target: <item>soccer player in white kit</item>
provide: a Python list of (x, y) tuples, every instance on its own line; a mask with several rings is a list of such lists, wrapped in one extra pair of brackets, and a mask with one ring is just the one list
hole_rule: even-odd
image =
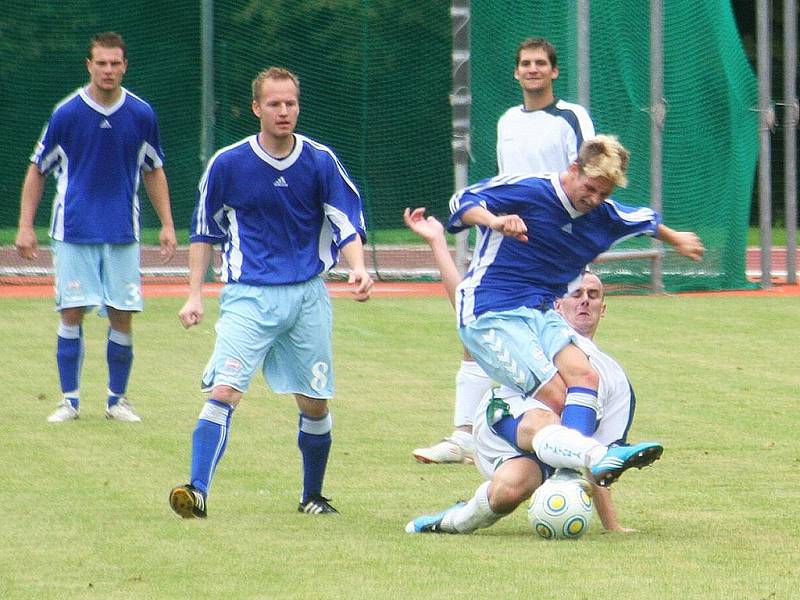
[(202, 389), (211, 393), (200, 414), (193, 434), (190, 481), (171, 490), (169, 501), (174, 511), (183, 518), (205, 517), (207, 496), (212, 476), (226, 448), (233, 411), (259, 369), (275, 393), (293, 393), (300, 412), (298, 442), (303, 464), (303, 488), (297, 510), (313, 515), (338, 512), (321, 493), (331, 442), (332, 419), (327, 405), (334, 392), (331, 338), (331, 304), (320, 274), (334, 266), (340, 252), (350, 267), (349, 281), (356, 301), (366, 301), (373, 283), (365, 268), (362, 243), (366, 236), (360, 193), (330, 148), (294, 131), (299, 113), (299, 81), (292, 72), (273, 66), (261, 72), (253, 82), (252, 110), (260, 122), (260, 132), (219, 151), (211, 158), (199, 184), (198, 201), (192, 221), (190, 257), (190, 294), (178, 317), (187, 329), (203, 318), (202, 283), (209, 264), (212, 244), (222, 244), (222, 290), (215, 348), (202, 377)]
[(56, 308), (60, 313), (56, 358), (63, 400), (47, 420), (51, 422), (64, 422), (79, 418), (80, 404), (79, 383), (84, 351), (82, 322), (86, 311), (96, 306), (107, 313), (110, 325), (107, 338), (108, 388), (106, 417), (120, 421), (137, 422), (141, 420), (125, 396), (133, 359), (132, 315), (143, 308), (139, 265), (139, 185), (142, 180), (162, 225), (160, 233), (161, 255), (166, 262), (175, 254), (176, 241), (156, 114), (149, 104), (120, 85), (128, 67), (126, 44), (119, 34), (108, 32), (95, 35), (90, 41), (86, 62), (90, 82), (61, 101), (55, 108), (34, 151), (23, 186), (16, 248), (23, 258), (34, 258), (38, 249), (33, 220), (44, 190), (46, 175), (51, 174), (58, 180), (49, 230), (55, 270)]
[[(499, 174), (562, 172), (576, 159), (583, 140), (592, 137), (595, 132), (590, 116), (584, 107), (555, 98), (553, 83), (559, 74), (555, 47), (543, 38), (528, 38), (520, 43), (517, 49), (514, 76), (519, 83), (523, 96), (523, 103), (508, 109), (499, 119), (497, 125), (497, 165)], [(450, 435), (430, 447), (414, 449), (413, 454), (419, 462), (433, 463), (472, 462), (473, 443), (472, 434), (472, 420), (479, 401), (493, 385), (492, 380), (465, 350), (456, 378), (454, 429)]]

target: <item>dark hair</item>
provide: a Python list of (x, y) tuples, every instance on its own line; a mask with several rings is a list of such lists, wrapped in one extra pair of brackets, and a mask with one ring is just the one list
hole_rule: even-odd
[(90, 41), (87, 52), (87, 59), (92, 60), (94, 47), (98, 46), (106, 48), (121, 48), (123, 55), (123, 59), (127, 59), (127, 50), (125, 42), (120, 34), (113, 32), (102, 32), (93, 36)]
[(538, 37), (536, 38), (527, 38), (520, 43), (517, 49), (515, 66), (518, 66), (520, 61), (520, 57), (523, 50), (530, 49), (543, 49), (547, 54), (552, 67), (557, 68), (557, 57), (556, 48), (547, 40), (544, 38)]

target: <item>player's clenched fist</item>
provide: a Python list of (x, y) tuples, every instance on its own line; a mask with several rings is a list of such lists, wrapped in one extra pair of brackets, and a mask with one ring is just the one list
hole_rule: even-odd
[(203, 309), (202, 302), (194, 299), (188, 299), (178, 314), (179, 319), (184, 328), (189, 328), (200, 323), (203, 317)]

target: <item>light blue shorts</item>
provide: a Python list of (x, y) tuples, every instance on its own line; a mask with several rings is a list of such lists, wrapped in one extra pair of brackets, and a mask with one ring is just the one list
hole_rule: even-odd
[(331, 307), (326, 287), (318, 276), (306, 282), (292, 285), (254, 286), (239, 283), (226, 285), (220, 295), (220, 316), (215, 328), (217, 334), (215, 348), (202, 377), (202, 387), (205, 392), (219, 385), (226, 385), (242, 392), (247, 391), (255, 371), (260, 368), (271, 389), (277, 393), (298, 393), (312, 398), (327, 399), (332, 397), (334, 392), (331, 333), (332, 329)]
[(55, 294), (56, 310), (79, 307), (110, 307), (124, 311), (142, 311), (143, 305), (140, 272), (140, 253), (138, 243), (124, 244), (75, 244), (52, 240), (51, 244), (55, 273)]
[(464, 346), (488, 375), (496, 381), (524, 394), (533, 393), (556, 374), (557, 370), (552, 362), (554, 356), (578, 335), (555, 310), (540, 311), (528, 308), (519, 308), (509, 311), (484, 313), (475, 320), (460, 328), (459, 333)]

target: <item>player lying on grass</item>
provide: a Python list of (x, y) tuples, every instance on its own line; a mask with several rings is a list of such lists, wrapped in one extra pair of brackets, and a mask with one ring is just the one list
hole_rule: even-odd
[[(557, 309), (578, 334), (578, 342), (600, 377), (599, 399), (602, 411), (596, 430), (589, 439), (559, 426), (558, 418), (550, 406), (503, 387), (485, 397), (475, 415), (476, 464), (486, 479), (468, 503), (456, 505), (440, 513), (418, 517), (407, 525), (407, 531), (416, 533), (427, 532), (467, 533), (489, 526), (527, 500), (535, 490), (554, 470), (534, 452), (535, 446), (554, 466), (589, 467), (593, 456), (601, 456), (607, 445), (625, 443), (635, 407), (634, 393), (621, 367), (596, 347), (591, 340), (606, 309), (602, 283), (596, 275), (587, 272), (582, 277), (579, 287), (557, 303)], [(406, 210), (404, 216), (406, 224), (429, 244), (452, 303), (461, 278), (448, 250), (442, 225), (434, 217), (424, 217), (424, 209)], [(595, 504), (604, 528), (611, 531), (634, 531), (619, 525), (609, 489), (594, 485)], [(629, 466), (645, 466), (660, 456), (660, 445), (643, 445), (644, 461)], [(582, 460), (569, 465), (551, 453), (565, 450)], [(638, 446), (618, 446), (610, 449), (611, 454), (629, 452)], [(560, 386), (562, 405), (565, 388), (557, 376), (553, 382)], [(563, 448), (548, 441), (551, 434), (558, 443), (572, 442)], [(598, 474), (604, 461), (600, 458), (593, 471)]]

